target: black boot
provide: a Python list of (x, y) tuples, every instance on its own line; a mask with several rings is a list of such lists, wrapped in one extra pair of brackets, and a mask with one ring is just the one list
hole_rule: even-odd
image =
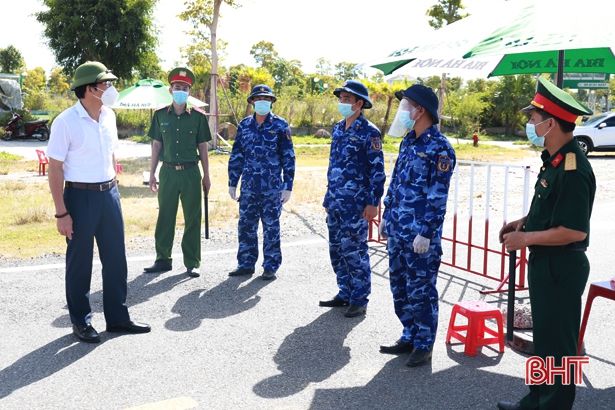
[(151, 266), (144, 268), (144, 272), (147, 273), (159, 273), (168, 271), (172, 270), (172, 264), (170, 260), (156, 260), (154, 264)]
[(417, 367), (426, 364), (431, 361), (432, 353), (431, 349), (425, 350), (427, 349), (420, 349), (416, 348), (410, 355), (406, 364), (407, 366), (412, 367)]
[(344, 316), (350, 318), (359, 316), (367, 314), (366, 313), (366, 306), (359, 306), (350, 304), (348, 308), (344, 314)]
[(234, 270), (230, 272), (229, 271), (229, 276), (241, 276), (250, 275), (254, 274), (255, 271), (254, 268), (248, 269), (250, 268), (238, 268)]
[(319, 302), (319, 306), (324, 307), (345, 307), (349, 305), (349, 302), (341, 299), (340, 300), (337, 296), (333, 298), (334, 299)]
[(400, 339), (394, 344), (389, 346), (381, 345), (380, 348), (380, 353), (398, 355), (402, 354), (411, 353), (414, 349), (413, 345), (409, 342), (405, 342)]

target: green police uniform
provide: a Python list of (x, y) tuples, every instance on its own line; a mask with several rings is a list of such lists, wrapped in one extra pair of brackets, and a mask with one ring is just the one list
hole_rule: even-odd
[[(159, 175), (159, 187), (158, 196), (159, 210), (155, 233), (157, 261), (171, 261), (172, 250), (178, 206), (181, 199), (185, 225), (181, 246), (185, 268), (199, 268), (201, 257), (201, 243), (200, 226), (202, 213), (201, 208), (202, 193), (201, 174), (198, 165), (199, 159), (197, 148), (198, 144), (212, 140), (205, 112), (195, 108), (188, 108), (178, 116), (172, 105), (155, 111), (149, 132), (149, 137), (162, 143), (162, 148), (159, 158), (162, 162)], [(193, 74), (188, 69), (173, 69), (169, 75), (169, 82), (182, 81), (191, 85), (194, 80)]]
[[(581, 313), (581, 299), (589, 274), (589, 263), (585, 251), (589, 243), (590, 220), (596, 187), (595, 177), (589, 162), (579, 147), (576, 140), (572, 139), (552, 155), (546, 149), (542, 154), (543, 163), (535, 187), (534, 195), (524, 227), (525, 232), (542, 231), (559, 226), (587, 233), (585, 240), (561, 246), (529, 246), (528, 276), (533, 323), (533, 337), (536, 355), (544, 359), (550, 356), (555, 357), (555, 362), (559, 367), (562, 356), (576, 356)], [(539, 108), (556, 117), (573, 123), (579, 115), (592, 113), (554, 85), (541, 79), (531, 107), (526, 109)], [(544, 384), (530, 387), (530, 393), (520, 401), (522, 409), (571, 409), (575, 396), (575, 384), (563, 385), (560, 377), (556, 377), (553, 385)]]

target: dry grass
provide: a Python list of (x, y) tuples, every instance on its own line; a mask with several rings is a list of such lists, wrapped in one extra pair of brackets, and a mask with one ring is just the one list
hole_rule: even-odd
[[(64, 253), (66, 244), (64, 238), (57, 234), (54, 215), (54, 209), (46, 179), (41, 177), (34, 182), (24, 182), (13, 180), (0, 180), (0, 227), (0, 255), (7, 257), (29, 257), (52, 253)], [(137, 237), (153, 237), (158, 211), (157, 197), (143, 183), (142, 172), (149, 170), (149, 159), (144, 159), (122, 160), (124, 171), (119, 177), (127, 240)], [(307, 207), (320, 208), (326, 187), (326, 172), (329, 151), (328, 147), (297, 148), (297, 167), (292, 199), (289, 205), (291, 210)], [(214, 228), (236, 223), (238, 215), (238, 205), (229, 198), (228, 191), (227, 167), (228, 155), (211, 155), (210, 160), (210, 170), (212, 185), (209, 197), (209, 208), (210, 226)], [(455, 147), (459, 159), (506, 162), (532, 154), (530, 150), (508, 149), (484, 145), (478, 148), (465, 144)], [(5, 169), (7, 173), (28, 172), (37, 173), (36, 162), (9, 158), (0, 160), (0, 170)], [(183, 215), (180, 207), (177, 222), (178, 227), (183, 227)]]

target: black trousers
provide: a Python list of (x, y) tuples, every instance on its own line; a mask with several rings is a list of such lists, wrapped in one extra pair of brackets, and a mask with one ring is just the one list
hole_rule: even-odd
[(102, 192), (71, 188), (66, 188), (64, 192), (65, 204), (73, 220), (73, 235), (71, 240), (67, 240), (66, 265), (66, 295), (68, 308), (72, 324), (85, 325), (91, 321), (91, 309), (89, 301), (94, 245), (94, 239), (97, 244), (102, 267), (104, 313), (107, 324), (119, 324), (129, 320), (129, 314), (125, 303), (127, 294), (127, 267), (124, 237), (124, 227), (118, 188), (116, 186), (109, 190)]

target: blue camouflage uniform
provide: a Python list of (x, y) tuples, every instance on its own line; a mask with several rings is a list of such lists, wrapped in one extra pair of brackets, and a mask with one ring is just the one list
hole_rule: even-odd
[(367, 240), (368, 222), (361, 216), (366, 205), (378, 206), (384, 190), (385, 177), (381, 134), (377, 127), (369, 121), (362, 114), (345, 130), (345, 119), (335, 125), (333, 130), (329, 164), (327, 175), (328, 185), (323, 205), (327, 210), (327, 223), (329, 234), (329, 251), (333, 269), (336, 274), (339, 291), (336, 297), (353, 305), (362, 307), (367, 305), (371, 287), (371, 271), (368, 252)]
[(280, 240), (281, 190), (292, 191), (295, 168), (295, 156), (288, 123), (282, 118), (270, 112), (263, 123), (259, 125), (254, 115), (245, 118), (240, 122), (228, 164), (229, 186), (236, 187), (241, 177), (241, 191), (239, 201), (239, 247), (237, 256), (239, 268), (253, 269), (258, 258), (258, 244), (257, 233), (259, 220), (262, 221), (264, 240), (263, 248), (264, 258), (263, 267), (265, 271), (276, 272), (281, 264), (282, 258), (280, 247)]
[[(414, 130), (408, 133), (402, 141), (390, 184), (384, 201), (385, 209), (383, 215), (384, 231), (388, 237), (390, 284), (393, 295), (395, 312), (403, 325), (402, 342), (413, 344), (414, 348), (428, 350), (433, 346), (437, 327), (438, 313), (438, 295), (436, 287), (436, 280), (442, 253), (441, 242), (442, 228), (445, 216), (450, 179), (456, 162), (455, 153), (445, 136), (441, 134), (435, 126), (431, 126), (417, 138)], [(415, 254), (412, 242), (418, 234), (430, 240), (429, 250), (423, 254)]]

